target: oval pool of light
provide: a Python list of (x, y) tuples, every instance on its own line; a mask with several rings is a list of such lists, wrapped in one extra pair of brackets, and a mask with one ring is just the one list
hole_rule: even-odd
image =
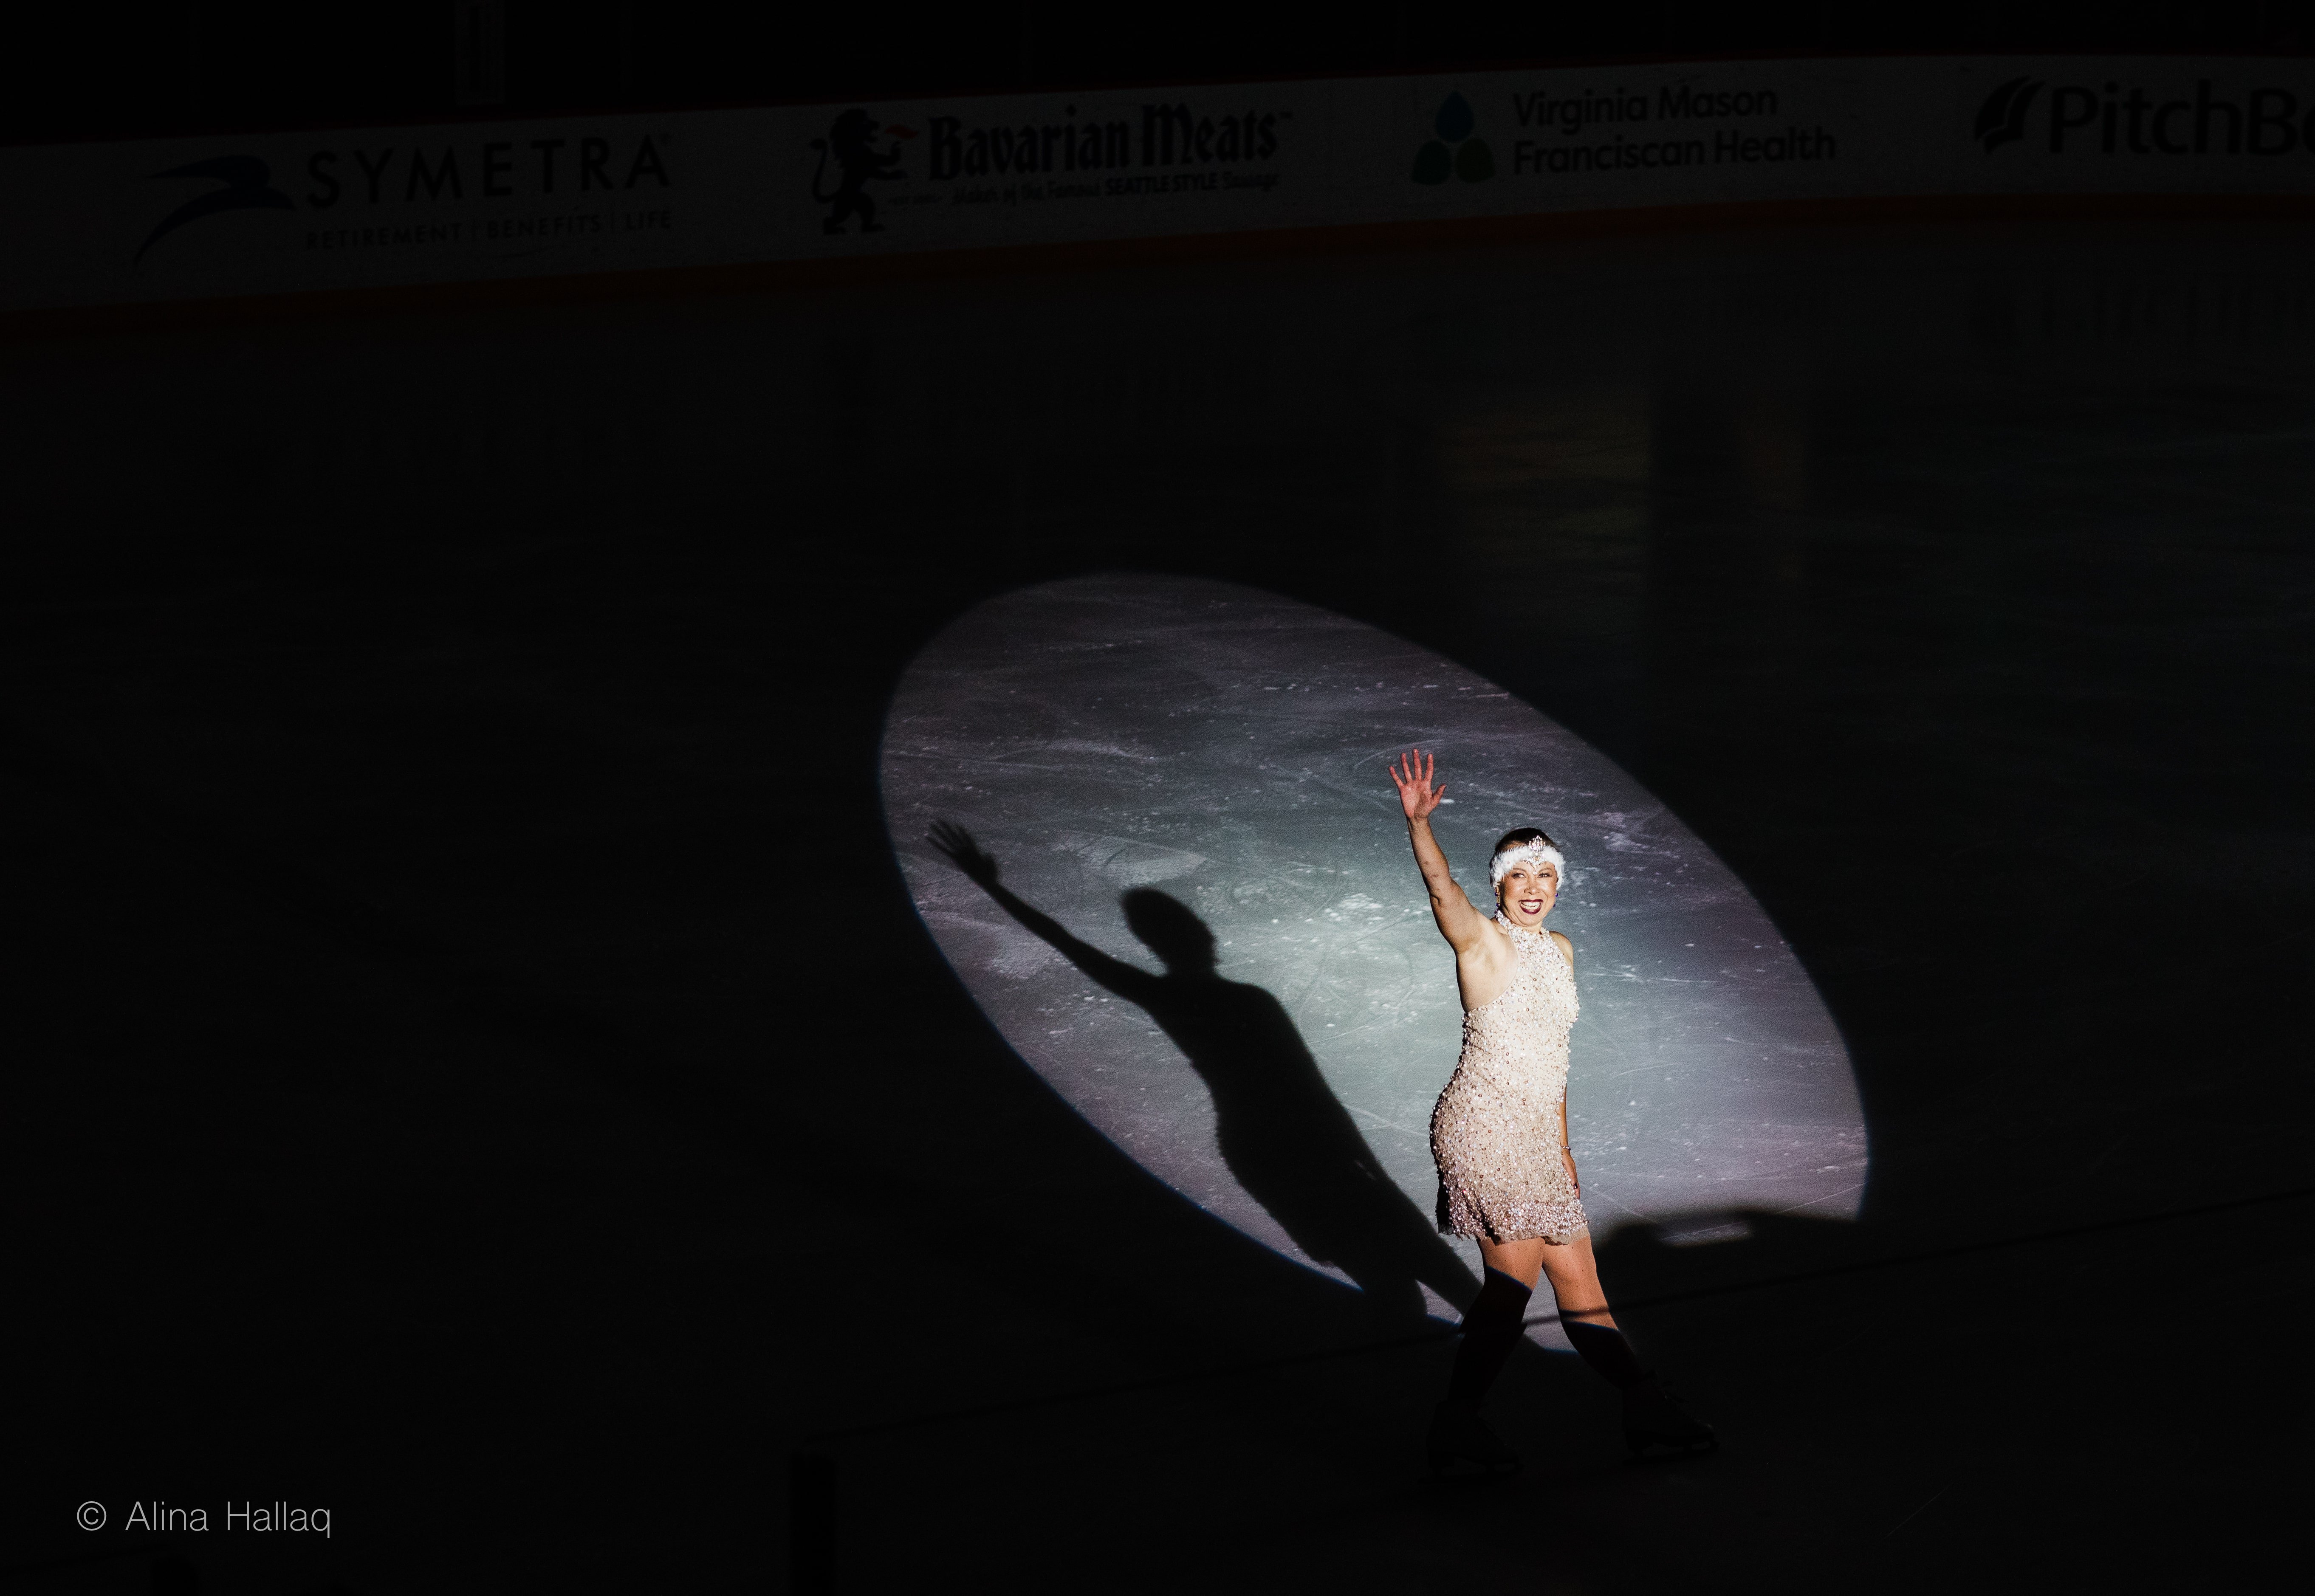
[[(1583, 1012), (1572, 1039), (1570, 1122), (1595, 1235), (1645, 1222), (1678, 1242), (1736, 1234), (1738, 1210), (1854, 1218), (1867, 1174), (1866, 1136), (1848, 1058), (1832, 1018), (1761, 908), (1702, 842), (1612, 762), (1535, 710), (1444, 658), (1348, 618), (1257, 590), (1204, 581), (1124, 574), (1057, 582), (998, 597), (954, 621), (911, 662), (891, 705), (881, 760), (885, 817), (916, 907), (957, 975), (1023, 1060), (1113, 1142), (1194, 1203), (1299, 1263), (1381, 1290), (1360, 1236), (1397, 1259), (1420, 1253), (1437, 1191), (1426, 1134), (1432, 1104), (1456, 1065), (1460, 1021), (1451, 953), (1433, 928), (1385, 763), (1411, 745), (1435, 751), (1450, 801), (1435, 823), (1458, 879), (1484, 900), (1493, 839), (1515, 825), (1542, 825), (1566, 850), (1571, 877), (1549, 923), (1574, 939)], [(1158, 973), (1161, 960), (1126, 923), (1130, 900), (1140, 927), (1211, 932), (1228, 1012), (1201, 1031), (1100, 956)], [(1002, 886), (1057, 924), (1041, 933), (980, 889), (927, 839), (937, 821), (962, 825), (1002, 867)], [(1434, 1311), (1442, 1308), (1436, 1272), (1409, 1263)], [(1228, 1034), (1227, 1059), (1193, 1058), (1206, 1033)]]

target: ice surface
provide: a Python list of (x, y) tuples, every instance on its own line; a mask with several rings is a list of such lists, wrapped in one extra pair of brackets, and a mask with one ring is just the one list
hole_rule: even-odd
[[(1428, 1225), (1436, 1191), (1426, 1132), (1432, 1103), (1456, 1064), (1460, 1024), (1451, 953), (1433, 928), (1385, 763), (1410, 746), (1433, 752), (1456, 802), (1434, 820), (1458, 878), (1484, 900), (1493, 840), (1516, 825), (1540, 825), (1564, 846), (1571, 877), (1550, 924), (1574, 939), (1583, 1014), (1572, 1039), (1571, 1131), (1596, 1233), (1638, 1221), (1698, 1238), (1739, 1208), (1854, 1218), (1867, 1166), (1864, 1125), (1844, 1046), (1810, 981), (1752, 896), (1695, 836), (1610, 761), (1530, 707), (1445, 659), (1350, 619), (1254, 589), (1136, 574), (1059, 581), (990, 600), (952, 625), (916, 659), (898, 689), (886, 730), (882, 776), (889, 828), (920, 914), (960, 978), (1024, 1060), (1108, 1138), (1193, 1201), (1305, 1264), (1320, 1191), (1251, 1193), (1221, 1154), (1214, 1092), (1140, 1006), (1099, 986), (1010, 916), (926, 840), (936, 820), (961, 823), (1001, 863), (1004, 885), (1093, 946), (1156, 973), (1161, 964), (1126, 926), (1120, 900), (1136, 888), (1166, 891), (1212, 931), (1223, 977), (1263, 989), (1281, 1001), (1330, 1091), (1406, 1201), (1371, 1223), (1396, 1232), (1394, 1258), (1415, 1259), (1412, 1217)], [(1372, 1263), (1333, 1272), (1379, 1290)], [(1308, 1111), (1316, 1143), (1331, 1112), (1315, 1098)]]

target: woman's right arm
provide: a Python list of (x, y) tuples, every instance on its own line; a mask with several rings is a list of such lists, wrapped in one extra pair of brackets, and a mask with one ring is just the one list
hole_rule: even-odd
[(1400, 795), (1415, 856), (1425, 883), (1435, 920), (1443, 937), (1460, 953), (1478, 944), (1487, 922), (1472, 905), (1468, 895), (1453, 879), (1443, 853), (1432, 832), (1430, 817), (1443, 797), (1444, 786), (1434, 786), (1435, 758), (1410, 752), (1400, 764), (1387, 767)]

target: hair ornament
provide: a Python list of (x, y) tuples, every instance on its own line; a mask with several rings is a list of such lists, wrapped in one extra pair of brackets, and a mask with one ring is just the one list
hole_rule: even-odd
[(1568, 880), (1568, 871), (1564, 856), (1557, 847), (1546, 841), (1533, 840), (1501, 850), (1493, 856), (1490, 863), (1490, 883), (1492, 887), (1499, 886), (1505, 874), (1517, 864), (1524, 863), (1536, 867), (1547, 863), (1554, 866), (1558, 884), (1564, 888)]

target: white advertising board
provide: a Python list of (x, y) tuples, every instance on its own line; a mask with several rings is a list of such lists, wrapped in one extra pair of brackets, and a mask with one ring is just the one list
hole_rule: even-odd
[(794, 107), (22, 147), (0, 151), (0, 188), (17, 223), (0, 274), (0, 308), (22, 309), (1297, 228), (1760, 201), (2015, 194), (2315, 194), (2315, 61), (2265, 58), (1930, 58), (1667, 64)]

